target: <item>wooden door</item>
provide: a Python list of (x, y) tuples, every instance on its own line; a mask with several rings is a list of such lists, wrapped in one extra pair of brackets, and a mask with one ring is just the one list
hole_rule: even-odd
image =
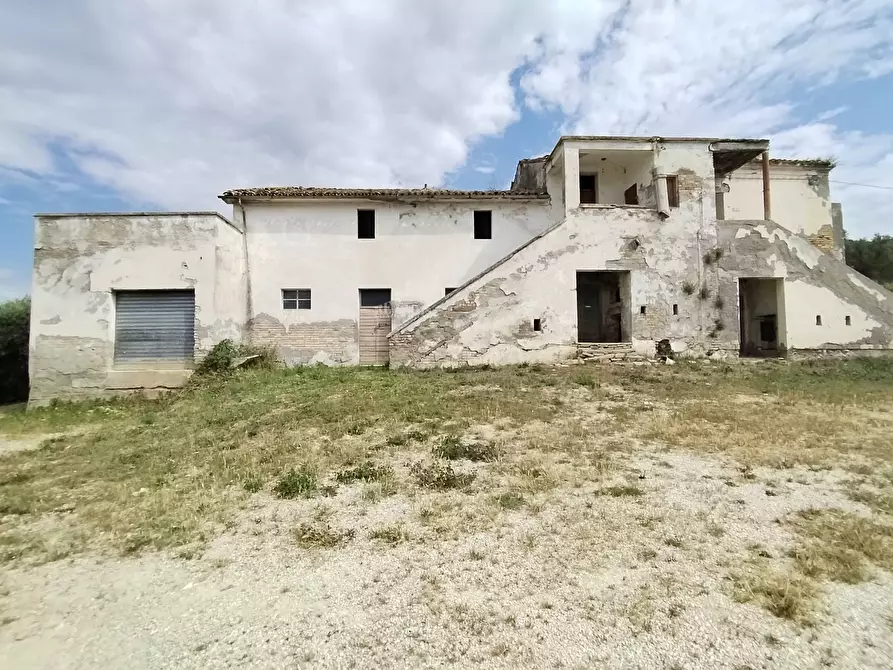
[(360, 289), (359, 340), (359, 361), (361, 365), (386, 365), (389, 361), (388, 335), (392, 327), (391, 294), (390, 289)]
[(359, 361), (361, 365), (385, 365), (389, 362), (388, 335), (391, 329), (391, 310), (389, 305), (370, 307), (360, 307), (359, 324)]

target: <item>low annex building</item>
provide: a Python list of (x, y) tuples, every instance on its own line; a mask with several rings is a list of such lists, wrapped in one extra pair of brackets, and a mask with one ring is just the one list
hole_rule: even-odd
[(494, 191), (280, 187), (232, 189), (219, 197), (233, 209), (229, 220), (216, 212), (37, 214), (32, 294), (31, 353), (31, 401), (38, 404), (54, 398), (171, 388), (183, 384), (197, 360), (222, 338), (272, 345), (287, 364), (444, 366), (554, 361), (579, 356), (598, 359), (651, 358), (671, 350), (679, 356), (802, 355), (855, 352), (880, 353), (893, 349), (893, 294), (843, 264), (843, 214), (829, 194), (830, 161), (770, 161), (767, 140), (700, 138), (562, 137), (549, 155), (520, 161), (510, 189)]

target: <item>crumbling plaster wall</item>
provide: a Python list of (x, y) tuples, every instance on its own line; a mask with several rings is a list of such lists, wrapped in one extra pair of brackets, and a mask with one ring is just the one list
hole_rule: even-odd
[(195, 289), (196, 306), (196, 351), (199, 356), (224, 337), (239, 338), (244, 322), (245, 276), (240, 232), (219, 215), (211, 213), (181, 214), (65, 215), (40, 215), (36, 217), (30, 347), (31, 403), (42, 404), (53, 398), (104, 394), (131, 390), (167, 388), (180, 385), (188, 378), (189, 370), (155, 369), (114, 369), (114, 290)]
[[(880, 350), (893, 348), (893, 294), (831, 256), (814, 247), (809, 241), (771, 221), (724, 221), (719, 227), (724, 254), (719, 263), (722, 283), (730, 294), (736, 291), (739, 277), (783, 277), (784, 331), (780, 326), (779, 339), (789, 350)], [(735, 320), (729, 327), (737, 339), (738, 324)], [(816, 316), (821, 316), (821, 325), (816, 324)], [(850, 325), (846, 325), (846, 317), (850, 317)]]
[[(357, 324), (360, 288), (391, 288), (394, 326), (408, 319), (443, 296), (446, 287), (455, 287), (550, 225), (549, 200), (528, 200), (441, 201), (403, 202), (357, 201), (244, 203), (249, 265), (251, 269), (251, 341), (273, 345), (287, 363), (357, 364), (359, 360)], [(311, 309), (283, 310), (281, 289), (311, 289)], [(375, 239), (357, 239), (357, 209), (375, 209)], [(492, 239), (474, 239), (473, 211), (492, 210)], [(236, 205), (236, 216), (241, 221), (241, 210)]]
[[(715, 264), (709, 267), (702, 262), (703, 254), (716, 246), (712, 156), (707, 145), (689, 144), (656, 145), (652, 164), (656, 174), (676, 174), (679, 180), (680, 204), (665, 218), (650, 208), (579, 205), (577, 145), (565, 146), (560, 166), (565, 178), (566, 207), (574, 204), (566, 218), (537, 239), (391, 335), (391, 364), (423, 367), (465, 364), (503, 364), (527, 361), (548, 362), (575, 355), (577, 343), (576, 271), (620, 270), (629, 272), (631, 302), (628, 306), (633, 350), (645, 356), (654, 356), (656, 341), (668, 338), (676, 352), (699, 355), (738, 348), (714, 328), (717, 316), (712, 300), (720, 282)], [(702, 300), (698, 294), (703, 284), (711, 296)], [(533, 331), (534, 318), (541, 319), (542, 332)], [(686, 282), (697, 288), (689, 295), (682, 289)]]
[[(816, 246), (842, 260), (843, 256), (843, 237), (842, 222), (835, 222), (832, 212), (829, 179), (829, 169), (802, 165), (784, 165), (772, 164), (770, 168), (771, 219), (787, 229), (804, 236)], [(764, 218), (762, 168), (758, 163), (752, 162), (731, 173), (728, 180), (730, 191), (724, 195), (725, 220), (759, 220)]]

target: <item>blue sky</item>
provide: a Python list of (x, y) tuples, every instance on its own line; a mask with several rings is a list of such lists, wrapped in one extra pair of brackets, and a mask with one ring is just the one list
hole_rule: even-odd
[[(97, 0), (46, 0), (40, 4), (11, 0), (0, 12), (0, 299), (25, 293), (29, 287), (34, 212), (225, 208), (215, 197), (225, 188), (267, 184), (344, 185), (448, 185), (461, 188), (503, 187), (511, 180), (517, 159), (547, 152), (561, 133), (771, 137), (774, 156), (833, 157), (839, 161), (831, 180), (893, 188), (893, 7), (884, 0), (786, 0), (715, 3), (711, 0), (606, 0), (599, 2), (508, 0), (417, 3), (406, 0), (312, 2), (265, 0), (260, 11), (238, 4), (226, 13), (208, 12), (205, 0), (141, 0), (111, 4)], [(831, 183), (833, 197), (843, 202), (846, 226), (852, 237), (893, 232), (891, 190)]]

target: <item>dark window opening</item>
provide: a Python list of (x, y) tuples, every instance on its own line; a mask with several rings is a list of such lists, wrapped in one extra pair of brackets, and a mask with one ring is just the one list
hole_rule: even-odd
[(641, 306), (640, 307), (640, 315), (645, 315), (646, 313), (646, 307), (647, 306), (643, 305)]
[(444, 289), (444, 295), (447, 296), (453, 292), (457, 290), (457, 288), (455, 287), (448, 287)]
[(821, 326), (822, 324), (822, 319), (821, 315), (816, 315), (816, 319), (815, 320), (816, 326)]
[(476, 210), (474, 213), (474, 239), (492, 239), (492, 212), (488, 210)]
[(579, 179), (580, 197), (581, 204), (593, 204), (597, 203), (597, 175), (593, 174), (581, 174)]
[(541, 332), (542, 329), (541, 324), (541, 319), (537, 318), (536, 318), (534, 319), (533, 320), (533, 330), (537, 332)]
[(678, 315), (678, 304), (673, 304), (672, 308), (673, 314), (674, 316)]
[(630, 273), (621, 271), (577, 271), (576, 276), (577, 310), (577, 341), (582, 343), (631, 342), (631, 288)]
[(678, 180), (677, 176), (667, 176), (666, 178), (668, 198), (668, 203), (671, 208), (679, 207), (679, 199)]
[(391, 300), (391, 289), (386, 289), (377, 288), (373, 289), (359, 289), (360, 295), (360, 307), (371, 307), (387, 305)]
[(845, 324), (846, 326), (850, 326), (851, 324), (851, 317), (849, 316), (845, 316)]
[(375, 210), (361, 209), (357, 209), (358, 233), (358, 239), (375, 239)]
[(780, 310), (783, 306), (783, 280), (771, 278), (739, 278), (738, 304), (740, 356), (761, 357), (776, 356), (784, 350), (785, 333), (783, 328), (784, 318)]
[(626, 205), (637, 205), (640, 203), (638, 201), (637, 184), (632, 184), (624, 193), (624, 201)]
[(311, 309), (311, 289), (282, 289), (282, 295), (283, 309)]

